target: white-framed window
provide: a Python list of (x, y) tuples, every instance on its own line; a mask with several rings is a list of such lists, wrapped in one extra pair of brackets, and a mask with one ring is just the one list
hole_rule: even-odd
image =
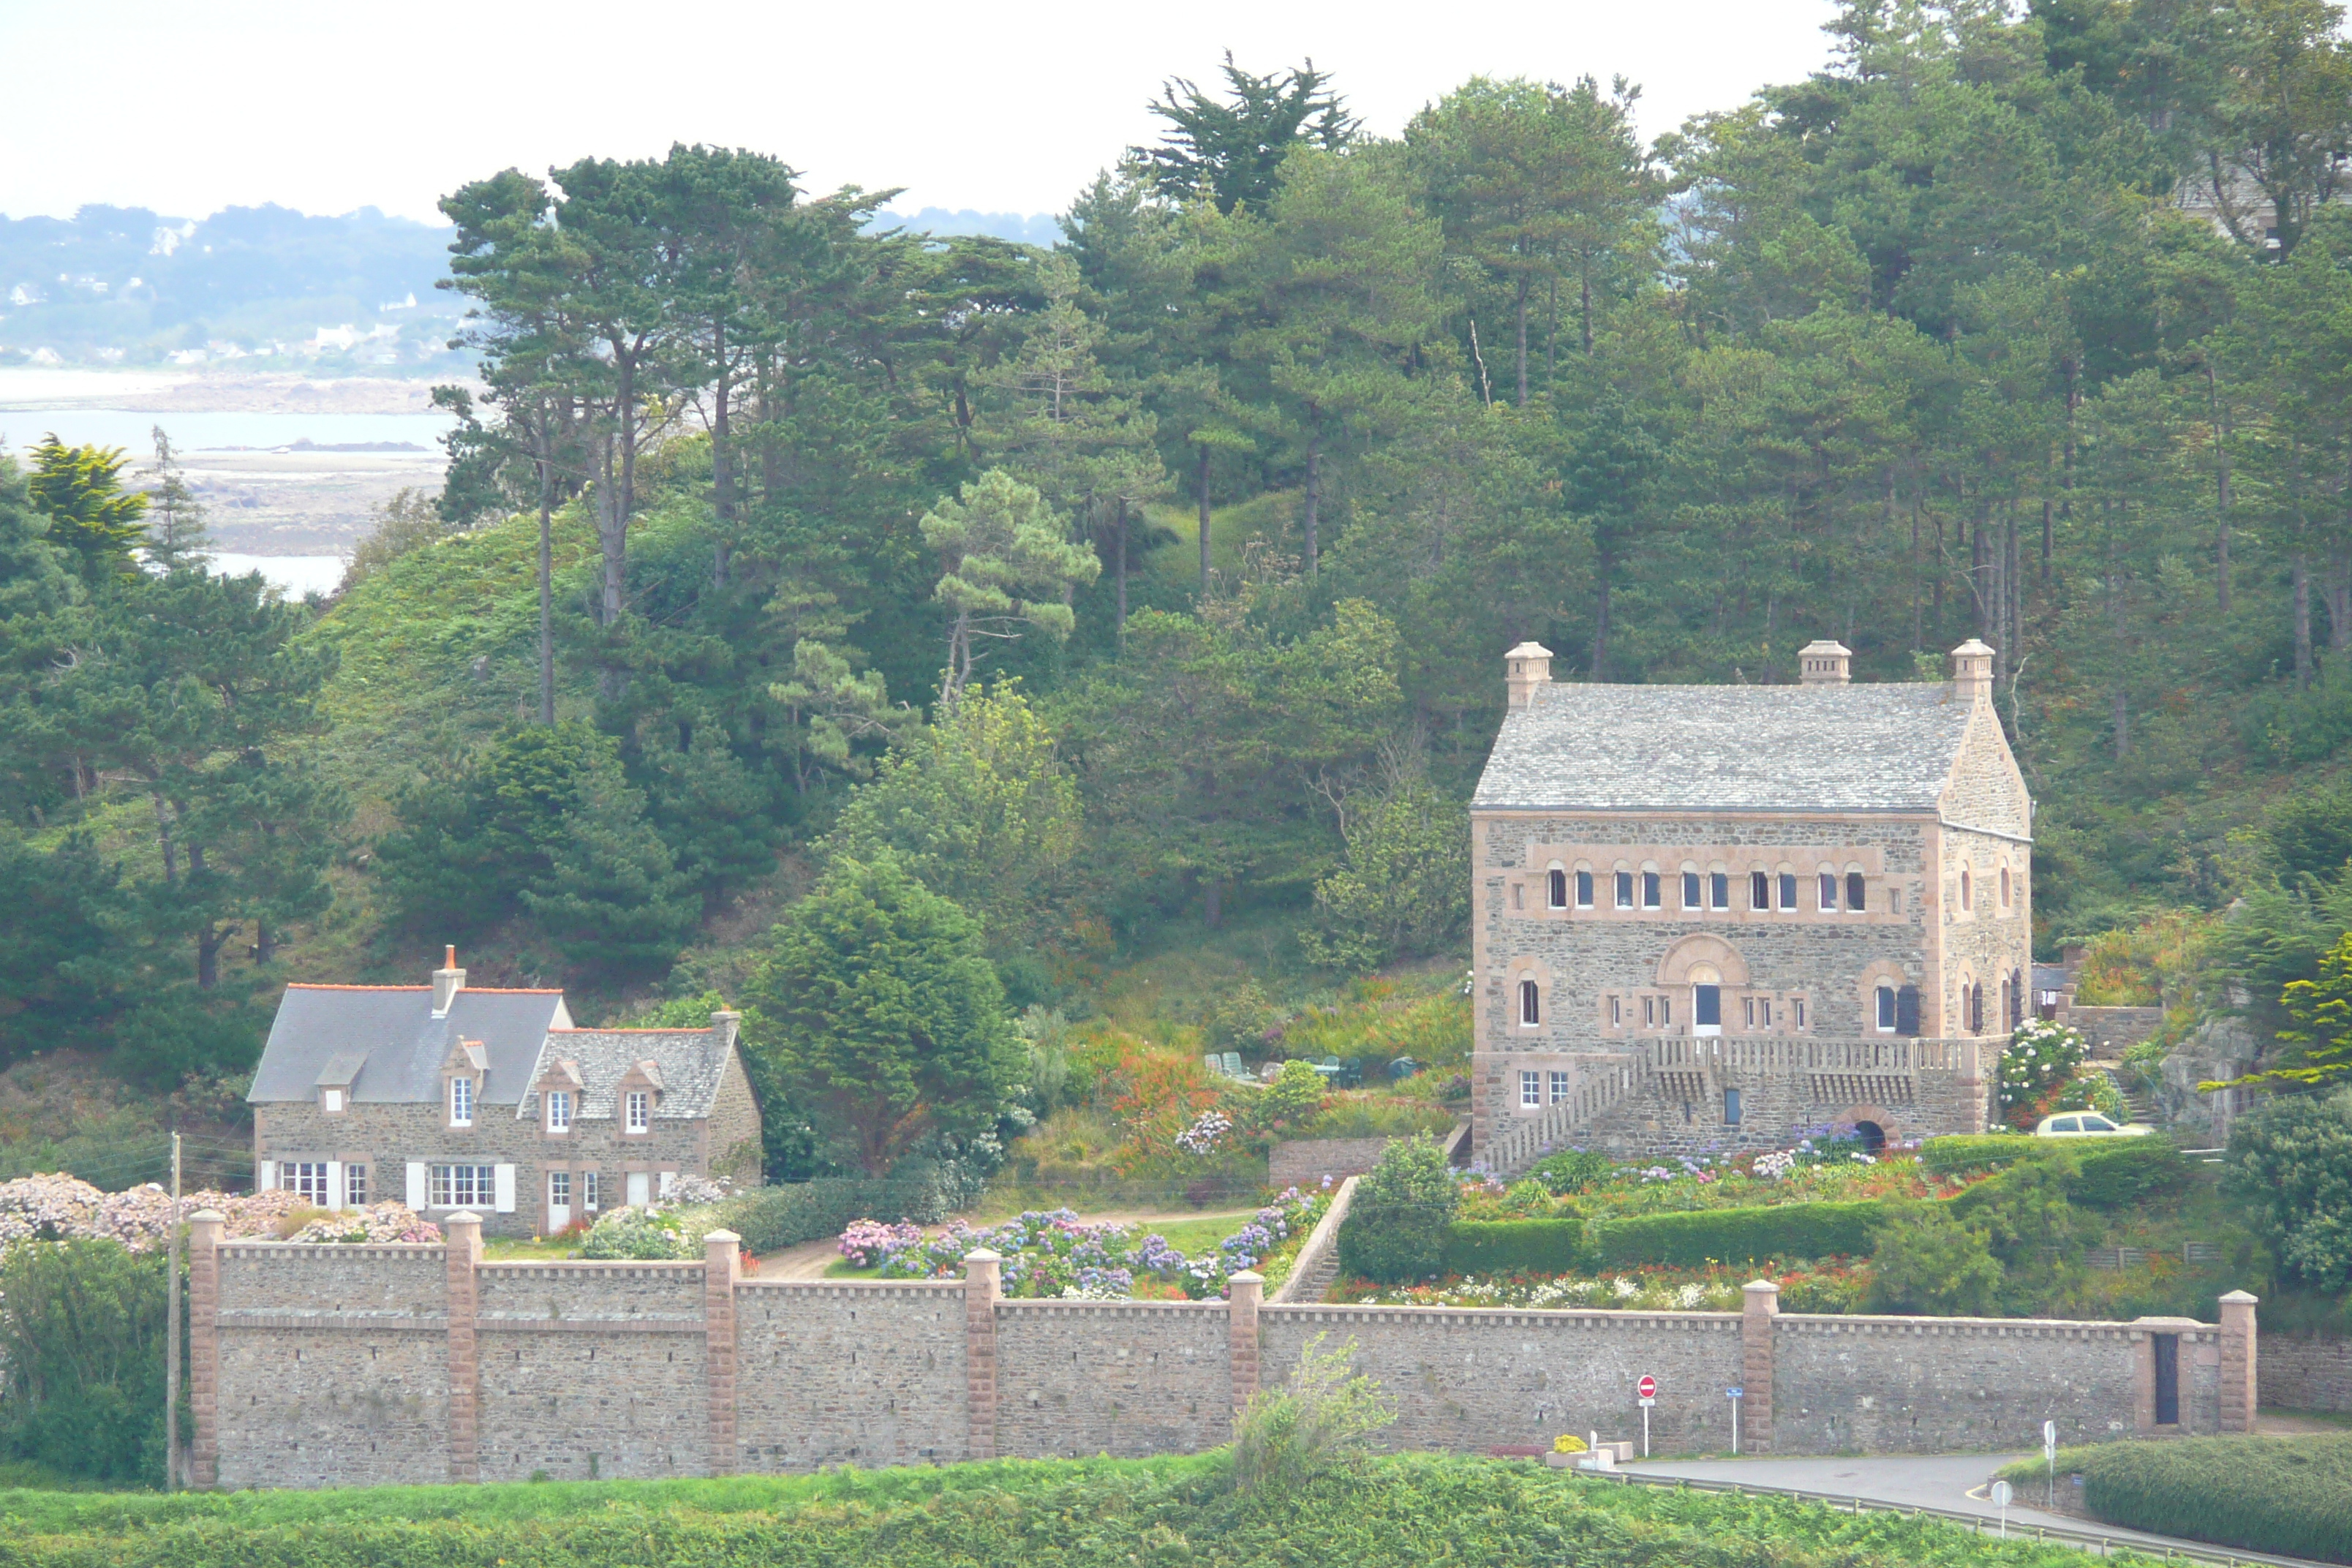
[(1709, 874), (1710, 909), (1720, 911), (1727, 911), (1730, 908), (1728, 889), (1730, 885), (1728, 873), (1721, 871), (1716, 871)]
[(448, 1101), (450, 1125), (454, 1127), (470, 1127), (473, 1121), (476, 1089), (475, 1080), (469, 1077), (454, 1077), (449, 1080)]
[(569, 1209), (572, 1202), (572, 1180), (570, 1171), (555, 1170), (549, 1173), (549, 1200), (551, 1206)]
[(281, 1189), (297, 1194), (304, 1202), (319, 1206), (328, 1206), (330, 1200), (328, 1163), (322, 1162), (285, 1162), (278, 1166), (278, 1184)]
[(1571, 1089), (1571, 1074), (1564, 1070), (1550, 1070), (1548, 1075), (1548, 1103), (1557, 1104), (1570, 1100)]
[(1682, 907), (1686, 910), (1696, 910), (1702, 908), (1702, 893), (1701, 876), (1697, 871), (1686, 870), (1682, 873)]
[(1858, 913), (1865, 912), (1866, 901), (1866, 880), (1862, 871), (1849, 871), (1846, 876), (1846, 906), (1848, 912)]
[(341, 1114), (345, 1108), (345, 1090), (341, 1088), (325, 1088), (320, 1092), (320, 1108), (323, 1113), (331, 1115)]
[(1656, 1022), (1656, 996), (1643, 996), (1643, 1020), (1644, 1026), (1654, 1026)]
[(1630, 910), (1634, 908), (1634, 894), (1633, 873), (1622, 869), (1614, 874), (1615, 907), (1620, 910)]
[(1539, 1108), (1541, 1104), (1541, 1073), (1534, 1070), (1523, 1070), (1520, 1074), (1520, 1105), (1524, 1108)]
[(632, 1134), (641, 1134), (649, 1131), (651, 1093), (645, 1089), (630, 1089), (624, 1096), (624, 1131)]
[(1779, 890), (1779, 908), (1784, 911), (1793, 911), (1798, 908), (1797, 876), (1791, 872), (1782, 872), (1778, 876)]
[(1589, 869), (1580, 869), (1575, 873), (1576, 897), (1575, 908), (1589, 910), (1593, 907), (1594, 892), (1593, 873)]
[(582, 1173), (581, 1184), (583, 1210), (595, 1213), (600, 1207), (600, 1173), (593, 1169)]
[(1833, 912), (1839, 908), (1839, 879), (1835, 872), (1824, 871), (1819, 874), (1819, 908), (1825, 912)]
[(1751, 910), (1768, 912), (1771, 908), (1771, 879), (1769, 873), (1759, 870), (1750, 872), (1750, 889)]
[(1662, 908), (1662, 879), (1660, 874), (1654, 871), (1644, 871), (1642, 876), (1643, 909), (1656, 910)]
[(369, 1202), (369, 1166), (364, 1163), (345, 1163), (344, 1170), (345, 1205), (351, 1207), (365, 1206)]
[(571, 1091), (564, 1089), (547, 1090), (546, 1100), (547, 1130), (553, 1134), (567, 1131), (572, 1124), (573, 1113), (573, 1098)]
[(1790, 1005), (1790, 1020), (1796, 1029), (1802, 1030), (1806, 1026), (1806, 1003), (1802, 997), (1792, 999)]
[(488, 1208), (495, 1205), (495, 1167), (486, 1164), (435, 1164), (428, 1166), (428, 1206), (443, 1208)]
[(1893, 1033), (1896, 1027), (1897, 1004), (1897, 992), (1895, 986), (1882, 984), (1874, 989), (1874, 1026), (1879, 1032)]
[(1619, 996), (1612, 994), (1608, 999), (1609, 1022), (1612, 1027), (1620, 1026), (1622, 1021), (1622, 1000)]
[(1568, 908), (1568, 876), (1563, 868), (1554, 868), (1548, 874), (1548, 890), (1550, 908), (1557, 910)]
[(1538, 983), (1531, 979), (1523, 979), (1519, 984), (1519, 1007), (1520, 1022), (1523, 1026), (1537, 1026), (1541, 1022), (1540, 994)]

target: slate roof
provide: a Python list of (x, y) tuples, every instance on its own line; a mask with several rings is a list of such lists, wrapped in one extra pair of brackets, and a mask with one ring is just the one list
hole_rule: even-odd
[(481, 1040), (488, 1064), (479, 1096), (485, 1105), (519, 1106), (533, 1080), (533, 1067), (549, 1029), (571, 1024), (560, 991), (469, 989), (458, 991), (446, 1017), (434, 1018), (431, 986), (344, 986), (293, 984), (284, 993), (248, 1098), (251, 1103), (310, 1101), (328, 1068), (348, 1068), (338, 1058), (355, 1053), (365, 1059), (350, 1086), (352, 1103), (437, 1102), (441, 1094), (441, 1069), (459, 1039)]
[(1476, 809), (1811, 811), (1933, 811), (1954, 767), (1973, 707), (1944, 682), (1693, 687), (1689, 686), (1552, 683), (1535, 686), (1529, 706), (1507, 712), (1474, 797)]
[(658, 1089), (652, 1112), (656, 1121), (696, 1119), (709, 1116), (724, 1075), (732, 1043), (731, 1034), (714, 1029), (555, 1029), (548, 1032), (531, 1082), (559, 1059), (573, 1062), (583, 1081), (579, 1115), (591, 1120), (614, 1116), (619, 1085), (636, 1063), (648, 1059), (657, 1065), (652, 1076)]

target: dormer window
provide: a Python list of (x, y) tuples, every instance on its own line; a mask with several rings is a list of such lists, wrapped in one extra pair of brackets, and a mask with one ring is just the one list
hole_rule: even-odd
[(629, 1134), (643, 1134), (649, 1131), (650, 1121), (651, 1092), (645, 1089), (629, 1089), (624, 1095), (624, 1132)]
[(564, 1089), (548, 1090), (544, 1097), (546, 1111), (546, 1131), (551, 1134), (561, 1134), (568, 1131), (572, 1121), (574, 1101), (571, 1091)]
[(452, 1127), (469, 1127), (473, 1124), (476, 1092), (475, 1080), (469, 1077), (457, 1076), (448, 1079), (448, 1100), (449, 1122)]
[(320, 1090), (320, 1109), (323, 1113), (331, 1115), (341, 1115), (345, 1108), (345, 1089), (339, 1088), (327, 1088)]

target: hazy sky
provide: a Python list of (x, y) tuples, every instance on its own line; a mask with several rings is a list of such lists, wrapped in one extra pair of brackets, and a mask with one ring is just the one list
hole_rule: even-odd
[(0, 58), (10, 62), (0, 106), (0, 214), (67, 214), (86, 202), (143, 205), (177, 216), (267, 202), (331, 214), (367, 205), (420, 218), (454, 185), (512, 163), (535, 172), (582, 155), (655, 155), (677, 140), (769, 151), (807, 172), (813, 185), (907, 186), (898, 206), (1054, 212), (1123, 147), (1156, 134), (1144, 105), (1170, 74), (1210, 79), (1225, 48), (1259, 71), (1313, 56), (1375, 132), (1392, 132), (1418, 108), (1471, 74), (1627, 77), (1643, 86), (1642, 130), (1653, 137), (1697, 110), (1734, 107), (1762, 83), (1797, 79), (1823, 61), (1830, 0), (1486, 0), (1486, 4), (1195, 0), (1191, 5), (844, 3), (604, 4), (602, 0), (478, 0), (470, 5), (362, 5), (343, 0), (0, 0)]

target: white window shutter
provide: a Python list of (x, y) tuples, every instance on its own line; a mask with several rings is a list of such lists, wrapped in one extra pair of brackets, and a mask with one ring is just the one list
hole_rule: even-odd
[(631, 1172), (626, 1173), (626, 1188), (625, 1194), (628, 1206), (641, 1208), (647, 1206), (650, 1201), (648, 1174), (644, 1172)]
[(344, 1166), (341, 1162), (330, 1161), (327, 1164), (326, 1206), (332, 1210), (341, 1210), (347, 1207), (344, 1179)]
[(277, 1189), (277, 1162), (265, 1160), (258, 1163), (257, 1176), (257, 1191), (268, 1191)]
[(663, 1171), (658, 1173), (658, 1194), (664, 1200), (669, 1197), (677, 1180), (677, 1173), (674, 1171)]
[(512, 1214), (516, 1207), (517, 1166), (510, 1163), (500, 1163), (493, 1166), (495, 1211), (500, 1214)]
[(409, 1162), (405, 1167), (406, 1206), (413, 1210), (421, 1211), (426, 1206), (426, 1165), (420, 1162)]

